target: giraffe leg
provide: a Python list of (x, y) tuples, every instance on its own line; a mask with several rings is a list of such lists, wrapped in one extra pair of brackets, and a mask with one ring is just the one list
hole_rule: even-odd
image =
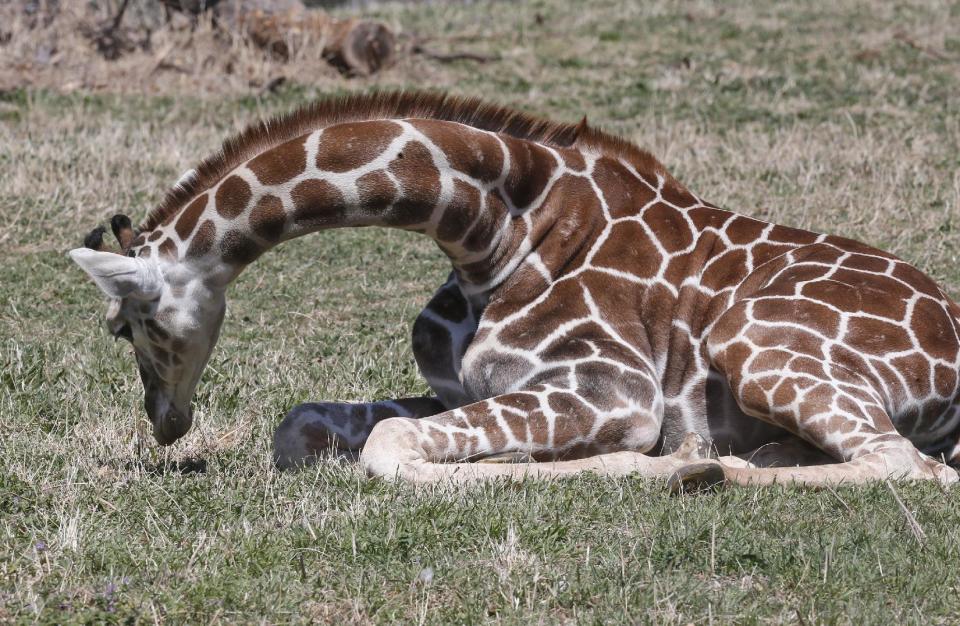
[(667, 478), (673, 473), (705, 457), (706, 451), (705, 441), (692, 433), (675, 452), (666, 456), (649, 456), (639, 452), (626, 450), (595, 455), (590, 457), (568, 460), (533, 462), (438, 462), (437, 449), (429, 445), (432, 438), (426, 433), (435, 427), (424, 428), (420, 422), (403, 418), (393, 418), (380, 423), (371, 435), (361, 454), (360, 461), (365, 471), (372, 477), (394, 478), (416, 483), (430, 483), (444, 481), (463, 483), (502, 478), (510, 479), (570, 477), (587, 471), (607, 476), (621, 476), (636, 474), (650, 478)]
[(401, 416), (420, 418), (442, 412), (447, 408), (435, 398), (417, 397), (366, 403), (341, 403), (333, 402), (300, 404), (291, 409), (276, 430), (274, 436), (274, 459), (278, 468), (285, 469), (307, 465), (325, 452), (353, 455), (361, 448), (375, 425), (380, 421), (392, 417)]
[(313, 462), (319, 454), (328, 451), (354, 458), (376, 424), (385, 419), (395, 417), (421, 418), (441, 413), (451, 406), (460, 406), (466, 402), (463, 389), (458, 380), (459, 363), (476, 326), (476, 315), (457, 287), (455, 276), (450, 275), (415, 321), (412, 336), (413, 351), (420, 370), (438, 397), (434, 398), (421, 397), (366, 403), (346, 403), (332, 402), (300, 404), (293, 408), (274, 432), (275, 463), (282, 469), (299, 466)]
[[(840, 463), (800, 467), (725, 467), (726, 480), (741, 484), (764, 484), (788, 482), (816, 485), (855, 483), (893, 478), (951, 483), (959, 479), (956, 471), (920, 452), (911, 441), (898, 432), (886, 408), (890, 405), (889, 392), (863, 371), (848, 367), (847, 363), (869, 363), (857, 345), (837, 342), (832, 351), (823, 347), (824, 337), (816, 327), (774, 318), (768, 310), (749, 302), (736, 305), (719, 319), (708, 340), (707, 347), (713, 366), (726, 376), (737, 403), (746, 414), (770, 422), (805, 440)], [(797, 301), (783, 313), (803, 322), (823, 313), (808, 303)], [(836, 354), (843, 354), (848, 360), (842, 364), (832, 357)]]
[[(641, 413), (606, 422), (608, 434), (595, 414), (578, 415), (569, 402), (565, 408), (556, 395), (550, 396), (541, 385), (530, 390), (507, 394), (420, 420), (401, 418), (386, 419), (376, 425), (361, 453), (360, 463), (369, 475), (419, 482), (453, 481), (464, 482), (501, 477), (513, 478), (567, 476), (586, 471), (609, 475), (639, 474), (650, 477), (665, 477), (690, 462), (707, 457), (707, 443), (695, 435), (690, 435), (673, 455), (658, 457), (648, 456), (637, 450), (650, 449), (656, 441), (660, 426), (654, 417)], [(511, 453), (522, 453), (541, 462), (527, 463), (476, 463), (471, 461)], [(595, 454), (584, 458), (558, 461), (558, 450), (570, 450), (572, 455)], [(591, 428), (600, 432), (590, 433)]]
[(726, 482), (734, 484), (759, 486), (777, 484), (789, 485), (794, 484), (810, 486), (851, 485), (889, 479), (900, 480), (934, 480), (948, 486), (959, 481), (957, 471), (918, 452), (902, 448), (888, 448), (861, 456), (851, 461), (831, 464), (790, 467), (731, 467), (717, 460), (697, 462), (678, 469), (669, 479), (671, 490), (677, 491), (682, 487), (687, 490), (697, 490), (702, 486), (704, 473), (708, 470), (722, 474), (722, 478), (711, 477), (711, 484)]

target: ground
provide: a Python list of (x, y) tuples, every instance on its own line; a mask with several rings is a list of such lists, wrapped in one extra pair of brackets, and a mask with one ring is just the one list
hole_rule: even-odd
[(296, 73), (276, 92), (262, 93), (242, 82), (225, 89), (125, 89), (133, 83), (7, 90), (0, 97), (0, 601), (0, 621), (341, 622), (623, 622), (956, 623), (960, 618), (960, 489), (944, 493), (935, 485), (885, 484), (828, 490), (734, 488), (701, 496), (668, 497), (663, 482), (584, 476), (575, 480), (418, 489), (364, 479), (351, 463), (329, 461), (299, 473), (277, 473), (270, 464), (270, 435), (290, 405), (307, 400), (365, 400), (425, 393), (410, 350), (409, 326), (447, 270), (433, 244), (414, 235), (375, 229), (326, 233), (291, 242), (256, 262), (231, 289), (224, 333), (199, 388), (194, 432), (172, 448), (158, 449), (142, 434), (142, 392), (128, 345), (113, 342), (101, 325), (105, 306), (92, 284), (65, 257), (89, 229), (119, 210), (141, 218), (176, 177), (242, 124), (325, 93), (383, 86), (425, 87), (485, 97), (569, 122), (584, 116), (653, 150), (680, 179), (711, 202), (762, 218), (862, 239), (910, 259), (960, 297), (960, 7), (936, 2), (896, 7), (884, 2), (776, 3), (575, 3), (542, 0), (525, 3), (386, 4), (370, 10), (402, 32), (440, 35), (433, 45), (499, 55), (500, 61), (444, 64), (409, 58), (375, 79)]

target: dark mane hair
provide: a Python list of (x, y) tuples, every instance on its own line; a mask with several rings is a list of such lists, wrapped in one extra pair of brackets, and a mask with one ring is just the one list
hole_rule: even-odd
[(477, 98), (460, 97), (439, 93), (398, 91), (348, 95), (321, 99), (289, 113), (254, 123), (238, 134), (226, 140), (218, 152), (202, 161), (194, 170), (194, 175), (175, 184), (158, 207), (151, 211), (140, 227), (141, 232), (151, 231), (172, 215), (176, 214), (193, 197), (211, 187), (232, 170), (264, 150), (315, 130), (343, 122), (384, 119), (422, 118), (457, 122), (476, 128), (543, 143), (554, 147), (593, 146), (604, 152), (625, 156), (641, 169), (666, 174), (656, 158), (630, 142), (587, 126), (585, 117), (579, 124), (554, 122), (526, 114), (511, 108), (487, 103)]

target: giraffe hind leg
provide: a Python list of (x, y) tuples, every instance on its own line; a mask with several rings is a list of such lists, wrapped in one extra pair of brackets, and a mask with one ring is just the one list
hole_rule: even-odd
[[(741, 301), (717, 321), (708, 340), (708, 351), (713, 365), (726, 376), (737, 403), (745, 413), (778, 426), (810, 443), (840, 463), (799, 467), (724, 467), (725, 477), (732, 482), (743, 484), (798, 483), (813, 485), (856, 483), (894, 478), (956, 482), (958, 478), (956, 471), (921, 453), (911, 441), (898, 432), (886, 408), (886, 393), (868, 376), (857, 369), (830, 359), (833, 352), (819, 357), (822, 334), (813, 324), (786, 323), (776, 315), (791, 315), (803, 321), (815, 319), (815, 306), (799, 299), (786, 312)], [(869, 357), (854, 344), (844, 345), (849, 363), (861, 363), (863, 368), (869, 367)]]
[[(941, 463), (925, 457), (918, 452), (905, 449), (890, 449), (867, 454), (847, 462), (824, 465), (815, 465), (791, 467), (730, 467), (716, 460), (702, 462), (681, 468), (670, 478), (671, 490), (699, 490), (705, 466), (712, 466), (712, 471), (723, 474), (721, 480), (732, 484), (758, 486), (778, 484), (783, 485), (801, 485), (815, 487), (861, 484), (881, 480), (932, 480), (948, 485), (958, 482), (957, 471)], [(711, 477), (715, 484), (719, 480)]]

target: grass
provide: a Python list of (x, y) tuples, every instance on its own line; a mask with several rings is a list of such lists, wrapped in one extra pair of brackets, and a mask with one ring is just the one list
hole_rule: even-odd
[(0, 555), (0, 622), (101, 622), (625, 622), (956, 623), (960, 617), (960, 494), (925, 485), (895, 485), (909, 513), (904, 513), (887, 484), (827, 491), (740, 488), (697, 497), (668, 498), (659, 482), (597, 479), (419, 489), (365, 480), (350, 464), (331, 461), (300, 473), (279, 474), (269, 465), (271, 432), (290, 405), (309, 399), (367, 400), (426, 392), (409, 350), (409, 325), (447, 271), (430, 241), (390, 230), (337, 231), (290, 242), (260, 260), (234, 285), (222, 338), (198, 391), (196, 428), (183, 442), (162, 451), (141, 436), (142, 394), (128, 346), (110, 341), (101, 324), (104, 307), (97, 291), (64, 256), (86, 231), (118, 210), (142, 216), (176, 177), (243, 123), (329, 91), (387, 86), (426, 86), (488, 97), (565, 120), (588, 119), (652, 149), (681, 180), (713, 202), (772, 220), (856, 237), (901, 254), (960, 295), (960, 101), (960, 9), (950, 4), (829, 3), (592, 3), (589, 9), (555, 0), (517, 4), (384, 4), (371, 11), (401, 30), (452, 37), (434, 44), (502, 55), (498, 63), (436, 65), (410, 58), (377, 79), (294, 81), (266, 98), (231, 89), (163, 91), (17, 89), (0, 95)]

